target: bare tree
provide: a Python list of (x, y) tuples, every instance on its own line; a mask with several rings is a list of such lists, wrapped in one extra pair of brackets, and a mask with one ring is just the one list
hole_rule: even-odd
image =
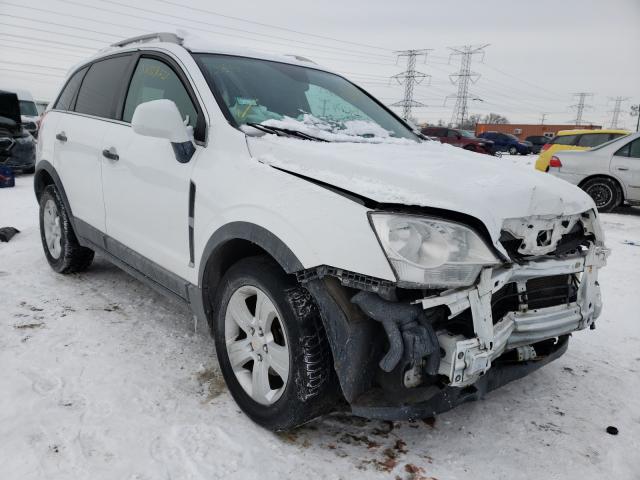
[(506, 124), (510, 123), (508, 119), (502, 115), (495, 113), (490, 113), (483, 118), (483, 123), (492, 124)]

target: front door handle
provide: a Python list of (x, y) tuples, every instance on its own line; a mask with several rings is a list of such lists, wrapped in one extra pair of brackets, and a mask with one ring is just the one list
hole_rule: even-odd
[(55, 137), (58, 141), (62, 142), (66, 142), (67, 141), (67, 137), (64, 131), (63, 132), (59, 132)]
[(115, 161), (119, 160), (119, 156), (116, 152), (115, 148), (113, 147), (108, 148), (110, 149), (105, 149), (102, 151), (102, 155), (107, 158), (111, 160)]
[(627, 171), (630, 169), (626, 167), (617, 167), (617, 170), (622, 171)]

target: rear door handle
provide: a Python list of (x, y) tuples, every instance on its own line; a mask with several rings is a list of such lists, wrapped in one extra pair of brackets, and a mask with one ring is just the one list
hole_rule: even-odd
[(115, 161), (119, 160), (119, 156), (116, 152), (115, 148), (113, 147), (108, 148), (110, 149), (105, 149), (102, 151), (102, 155), (107, 158), (111, 160)]
[(627, 171), (630, 169), (626, 167), (617, 167), (617, 170), (622, 171)]
[(67, 141), (67, 137), (65, 133), (66, 132), (59, 132), (55, 137), (58, 141), (62, 142), (66, 142)]

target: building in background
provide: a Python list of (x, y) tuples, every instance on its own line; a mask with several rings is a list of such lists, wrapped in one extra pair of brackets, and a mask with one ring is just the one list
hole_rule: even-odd
[(550, 124), (493, 124), (477, 123), (475, 131), (476, 136), (486, 132), (496, 132), (516, 135), (515, 136), (522, 141), (531, 136), (545, 136), (551, 138), (560, 130), (585, 129), (602, 129), (601, 125)]

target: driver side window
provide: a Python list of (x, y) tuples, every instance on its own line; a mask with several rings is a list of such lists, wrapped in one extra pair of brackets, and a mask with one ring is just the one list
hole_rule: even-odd
[(177, 75), (168, 65), (161, 61), (150, 58), (141, 58), (137, 65), (130, 84), (125, 103), (123, 121), (131, 122), (136, 106), (142, 103), (160, 99), (166, 99), (174, 101), (183, 119), (188, 119), (187, 125), (195, 127), (197, 119), (197, 111), (186, 89)]

